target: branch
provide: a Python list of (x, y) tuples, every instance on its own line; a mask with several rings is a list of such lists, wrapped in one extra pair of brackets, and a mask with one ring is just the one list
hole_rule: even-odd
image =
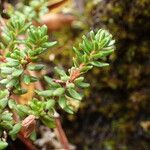
[(65, 133), (63, 129), (61, 124), (60, 117), (56, 118), (55, 119), (56, 123), (56, 127), (57, 127), (55, 130), (58, 135), (57, 135), (59, 139), (63, 145), (65, 150), (69, 150), (69, 143)]
[(24, 137), (21, 132), (18, 136), (18, 137), (28, 148), (28, 150), (38, 150), (32, 143), (31, 141), (25, 138)]

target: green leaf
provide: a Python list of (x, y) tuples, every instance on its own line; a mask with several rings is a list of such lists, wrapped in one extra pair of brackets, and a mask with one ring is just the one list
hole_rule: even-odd
[(79, 57), (81, 54), (77, 48), (73, 47), (73, 50)]
[(12, 121), (13, 117), (12, 119), (12, 113), (10, 113), (6, 111), (5, 111), (1, 114), (0, 118), (5, 121)]
[(15, 109), (16, 110), (17, 105), (15, 100), (11, 99), (8, 101), (8, 105), (10, 109)]
[(73, 83), (69, 83), (65, 86), (68, 88), (74, 88), (75, 86), (75, 84)]
[(93, 65), (93, 66), (100, 67), (105, 67), (110, 65), (108, 63), (104, 63), (96, 61), (92, 62), (89, 63)]
[(76, 58), (73, 57), (73, 63), (75, 67), (79, 67), (79, 64)]
[(77, 92), (73, 89), (69, 88), (71, 89), (67, 89), (67, 90), (72, 98), (79, 100), (82, 100), (82, 96)]
[(44, 76), (44, 80), (48, 83), (55, 87), (61, 87), (60, 84), (57, 83), (53, 81), (53, 79), (47, 76)]
[(111, 40), (108, 36), (107, 38), (102, 39), (102, 40), (99, 44), (99, 48), (103, 48), (107, 47), (109, 43)]
[(63, 109), (70, 114), (74, 114), (73, 108), (70, 106), (68, 106)]
[(61, 88), (57, 88), (55, 91), (54, 89), (53, 96), (59, 96), (63, 94), (64, 94), (65, 90), (66, 89), (59, 87)]
[(54, 83), (52, 78), (48, 77), (49, 76), (44, 76), (44, 79), (47, 83), (52, 84)]
[(97, 59), (105, 57), (113, 53), (114, 51), (114, 49), (109, 50), (101, 51), (98, 53), (93, 55), (92, 58)]
[(44, 25), (40, 28), (41, 30), (41, 32), (43, 36), (47, 34), (47, 31), (48, 29), (46, 25)]
[(29, 101), (29, 103), (28, 104), (33, 111), (34, 113), (33, 114), (37, 112), (39, 109), (39, 107), (37, 105), (38, 100), (34, 98), (33, 100)]
[(57, 67), (54, 68), (54, 69), (56, 73), (60, 75), (61, 76), (67, 76), (64, 70)]
[(82, 68), (81, 71), (81, 72), (85, 73), (93, 68), (93, 66), (86, 66)]
[(5, 128), (3, 129), (11, 130), (13, 127), (12, 122), (8, 121), (4, 121), (0, 123), (0, 127)]
[(31, 56), (35, 56), (39, 55), (48, 49), (44, 48), (38, 47), (40, 48), (38, 48), (35, 50), (30, 51), (29, 54)]
[(25, 84), (29, 84), (30, 82), (30, 76), (26, 75), (25, 76), (24, 74), (23, 81)]
[(63, 76), (62, 75), (61, 80), (66, 82), (66, 81), (70, 79), (70, 77), (68, 76)]
[(8, 90), (2, 90), (4, 91), (0, 90), (0, 99), (5, 98), (7, 96), (8, 96), (9, 93)]
[(95, 41), (93, 42), (94, 46), (93, 50), (96, 51), (100, 50), (99, 49), (99, 47), (98, 42)]
[(42, 117), (41, 120), (44, 124), (50, 128), (55, 128), (56, 127), (54, 119), (48, 116), (44, 117)]
[(5, 149), (8, 145), (8, 143), (3, 141), (0, 141), (0, 150), (1, 150)]
[(4, 43), (0, 42), (0, 49), (3, 49), (4, 51), (5, 47)]
[(23, 69), (17, 69), (19, 70), (15, 70), (12, 74), (12, 76), (16, 77), (20, 76), (23, 72)]
[(12, 67), (18, 66), (19, 65), (19, 61), (15, 59), (10, 58), (6, 58), (7, 64), (7, 66)]
[(86, 36), (81, 37), (83, 38), (83, 42), (84, 48), (85, 48), (87, 53), (88, 53), (92, 52), (90, 51), (94, 49), (93, 48), (92, 44), (86, 37)]
[(15, 140), (17, 136), (17, 134), (20, 130), (22, 126), (21, 127), (21, 123), (18, 123), (14, 125), (11, 131), (9, 131), (9, 135), (11, 136), (12, 140)]
[(33, 76), (30, 76), (30, 82), (34, 82), (38, 81), (38, 78)]
[(19, 83), (19, 80), (15, 78), (14, 78), (8, 82), (6, 86), (6, 88), (11, 88), (15, 86), (15, 85)]
[(66, 97), (62, 96), (64, 97), (59, 97), (58, 103), (61, 108), (64, 109), (67, 105), (67, 101)]
[(35, 71), (40, 71), (41, 70), (46, 66), (42, 64), (37, 64), (35, 65), (30, 65), (28, 66), (28, 70)]
[(76, 85), (83, 88), (86, 88), (90, 86), (90, 84), (88, 83), (81, 82)]
[(0, 109), (4, 109), (7, 105), (8, 101), (8, 98), (4, 98), (0, 100)]
[(83, 81), (84, 79), (84, 77), (80, 77), (76, 79), (75, 78), (75, 83), (79, 83)]
[(46, 48), (50, 48), (56, 45), (57, 43), (57, 41), (53, 41), (55, 42), (47, 42), (42, 45), (42, 47)]
[(95, 40), (95, 34), (93, 30), (91, 31), (90, 32), (90, 37), (92, 41)]
[(13, 93), (17, 95), (21, 95), (27, 93), (27, 89), (19, 88), (14, 90), (13, 89)]
[(95, 38), (96, 40), (100, 42), (104, 39), (106, 31), (106, 30), (101, 29), (96, 33)]
[(108, 45), (109, 46), (113, 46), (115, 44), (115, 40), (111, 40)]
[(0, 70), (1, 68), (1, 73), (6, 74), (11, 74), (14, 70), (14, 68), (8, 67), (1, 67)]
[(0, 84), (6, 85), (10, 80), (8, 79), (2, 79), (0, 82)]
[(46, 103), (45, 109), (48, 110), (54, 107), (55, 105), (55, 100), (53, 99), (48, 99)]
[(25, 117), (29, 114), (29, 110), (30, 110), (27, 106), (19, 104), (18, 106), (17, 104), (17, 108), (18, 112), (17, 110), (19, 116), (21, 117)]
[(23, 80), (24, 83), (26, 84), (30, 84), (31, 82), (35, 82), (39, 80), (36, 78), (36, 77), (28, 75), (24, 75)]
[(48, 97), (53, 96), (53, 94), (54, 90), (47, 90), (43, 91), (38, 91), (37, 94), (41, 96)]
[(89, 55), (85, 54), (81, 57), (83, 58), (83, 62), (86, 63), (89, 61)]

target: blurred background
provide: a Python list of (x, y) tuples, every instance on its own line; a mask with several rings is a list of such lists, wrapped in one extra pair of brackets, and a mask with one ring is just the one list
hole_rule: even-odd
[[(95, 68), (86, 75), (86, 79), (92, 86), (83, 92), (85, 96), (80, 107), (75, 115), (67, 115), (66, 113), (60, 112), (62, 115), (62, 124), (70, 143), (77, 146), (77, 150), (150, 150), (150, 0), (67, 0), (62, 5), (51, 10), (49, 14), (53, 14), (53, 22), (48, 23), (50, 40), (56, 40), (59, 42), (59, 46), (49, 51), (48, 54), (42, 56), (43, 61), (49, 66), (49, 75), (53, 77), (53, 67), (56, 65), (61, 66), (67, 70), (71, 66), (73, 53), (72, 50), (72, 46), (77, 44), (81, 39), (82, 35), (91, 30), (97, 31), (100, 28), (105, 28), (111, 32), (116, 40), (116, 51), (109, 59), (110, 67), (99, 69)], [(10, 1), (11, 3), (15, 3), (17, 1)], [(58, 14), (59, 15), (54, 17), (54, 14)], [(53, 3), (56, 0), (52, 0)]]

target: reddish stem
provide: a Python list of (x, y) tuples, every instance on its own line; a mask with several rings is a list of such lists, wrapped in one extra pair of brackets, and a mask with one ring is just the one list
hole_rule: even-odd
[(38, 150), (32, 143), (31, 141), (23, 137), (22, 133), (21, 132), (18, 136), (18, 137), (28, 148), (28, 150)]
[(59, 139), (62, 144), (64, 149), (67, 150), (69, 150), (69, 143), (65, 133), (62, 127), (61, 122), (59, 117), (57, 118), (55, 118), (55, 120), (57, 128), (55, 129), (58, 134)]

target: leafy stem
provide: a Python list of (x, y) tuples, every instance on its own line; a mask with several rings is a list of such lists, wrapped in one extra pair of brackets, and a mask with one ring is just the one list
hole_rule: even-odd
[[(29, 91), (23, 87), (22, 84), (29, 85), (33, 83), (37, 84), (39, 82), (39, 78), (30, 72), (36, 73), (46, 68), (44, 64), (39, 63), (40, 55), (57, 44), (57, 41), (49, 42), (46, 26), (36, 27), (25, 21), (27, 19), (21, 15), (14, 15), (8, 21), (6, 26), (3, 31), (1, 35), (0, 48), (3, 51), (0, 58), (1, 62), (0, 67), (0, 113), (0, 134), (4, 129), (8, 135), (14, 140), (16, 139), (18, 134), (23, 133), (24, 138), (30, 138), (34, 133), (36, 121), (38, 119), (45, 125), (51, 128), (55, 128), (58, 124), (58, 128), (62, 135), (62, 141), (67, 148), (69, 146), (65, 144), (67, 142), (61, 128), (60, 123), (56, 115), (57, 109), (60, 108), (65, 111), (71, 114), (76, 112), (83, 98), (83, 94), (82, 94), (80, 89), (90, 87), (89, 83), (84, 82), (84, 74), (86, 73), (94, 67), (105, 67), (109, 65), (106, 61), (108, 56), (113, 53), (114, 49), (114, 45), (115, 41), (112, 39), (112, 35), (108, 31), (101, 29), (96, 32), (91, 31), (88, 36), (84, 36), (81, 42), (77, 47), (73, 47), (73, 51), (75, 52), (75, 56), (73, 59), (73, 64), (71, 68), (66, 72), (61, 68), (55, 67), (54, 71), (57, 77), (57, 80), (47, 76), (43, 76), (46, 83), (44, 88), (35, 87), (34, 93), (31, 99), (27, 104), (20, 104), (14, 96), (19, 97)], [(8, 144), (4, 141), (0, 140), (0, 144), (5, 148)], [(18, 122), (13, 117), (13, 113), (17, 114)]]

